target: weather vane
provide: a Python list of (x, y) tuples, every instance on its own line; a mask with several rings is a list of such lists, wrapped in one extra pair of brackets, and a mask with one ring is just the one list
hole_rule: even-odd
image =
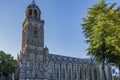
[(33, 0), (32, 3), (33, 4), (35, 4), (35, 0)]

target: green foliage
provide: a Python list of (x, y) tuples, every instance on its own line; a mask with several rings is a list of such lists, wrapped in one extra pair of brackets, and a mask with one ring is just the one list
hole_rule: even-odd
[(16, 66), (16, 60), (14, 60), (12, 56), (9, 54), (7, 54), (2, 51), (0, 51), (0, 72), (1, 72), (3, 76), (8, 77), (9, 77), (11, 73), (15, 72)]
[(100, 3), (97, 4), (92, 6), (92, 8), (89, 8), (88, 14), (87, 18), (83, 18), (84, 22), (84, 24), (82, 24), (83, 32), (86, 38), (87, 38), (86, 42), (89, 43), (88, 54), (89, 55), (93, 56), (97, 61), (102, 62), (102, 67), (103, 71), (104, 79), (107, 80), (106, 77), (104, 66), (105, 62), (109, 63), (113, 63), (120, 66), (120, 61), (119, 63), (120, 59), (120, 7), (119, 7), (116, 9), (114, 9), (114, 7), (116, 3), (110, 4), (112, 5), (105, 4), (105, 0), (101, 0)]
[(101, 0), (101, 2), (97, 4), (92, 6), (92, 8), (89, 8), (88, 14), (87, 18), (82, 19), (84, 20), (84, 24), (82, 24), (83, 32), (86, 38), (87, 38), (86, 42), (90, 44), (89, 48), (88, 49), (88, 55), (92, 55), (95, 59), (101, 62), (104, 61), (111, 62), (116, 64), (120, 64), (118, 61), (120, 60), (120, 30), (120, 8), (114, 9), (114, 7), (116, 3), (110, 4), (112, 5), (105, 4), (105, 0)]

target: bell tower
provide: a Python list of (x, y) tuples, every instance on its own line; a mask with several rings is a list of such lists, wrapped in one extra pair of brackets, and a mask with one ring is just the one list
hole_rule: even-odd
[(40, 17), (41, 13), (41, 12), (38, 6), (36, 5), (34, 0), (33, 1), (29, 6), (28, 4), (28, 7), (26, 9), (26, 16), (22, 26), (22, 51), (25, 51), (26, 48), (31, 48), (35, 47), (39, 49), (40, 50), (42, 50), (44, 47), (44, 22), (45, 21), (41, 20), (41, 15)]
[(44, 22), (41, 18), (41, 12), (39, 8), (36, 4), (34, 0), (33, 0), (31, 4), (26, 8), (26, 14), (25, 19), (22, 25), (22, 48), (20, 52), (20, 55), (18, 55), (18, 71), (19, 75), (18, 73), (19, 80), (48, 80), (48, 76), (46, 71), (47, 67), (48, 55), (49, 51), (48, 48), (44, 48)]

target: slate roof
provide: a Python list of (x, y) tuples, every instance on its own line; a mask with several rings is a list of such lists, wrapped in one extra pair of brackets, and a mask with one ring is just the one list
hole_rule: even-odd
[(53, 54), (49, 54), (48, 57), (50, 61), (61, 62), (70, 63), (83, 64), (89, 65), (93, 64), (97, 64), (95, 60), (93, 59), (85, 59), (72, 57), (65, 56)]

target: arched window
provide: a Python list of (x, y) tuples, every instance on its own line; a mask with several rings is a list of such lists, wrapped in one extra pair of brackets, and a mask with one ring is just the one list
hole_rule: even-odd
[(29, 16), (33, 15), (32, 14), (32, 10), (30, 8), (29, 12)]
[(77, 72), (76, 74), (77, 70), (76, 72), (76, 66), (74, 64), (73, 69), (73, 79), (76, 79), (77, 77)]
[(74, 78), (77, 79), (77, 74), (76, 67), (74, 72), (75, 72)]
[(57, 74), (57, 79), (59, 79), (59, 68), (57, 68), (57, 71), (56, 74), (57, 72), (56, 76)]
[(94, 69), (94, 79), (97, 80), (97, 69)]
[(36, 27), (34, 27), (34, 38), (37, 38), (38, 36), (38, 28)]
[(87, 73), (86, 66), (84, 72), (85, 70), (85, 80), (87, 77)]
[(58, 80), (59, 78), (59, 65), (57, 64), (55, 64), (55, 76)]
[(90, 80), (92, 80), (92, 76), (91, 71), (92, 73), (91, 68), (89, 68), (89, 76)]
[(71, 68), (69, 68), (68, 77), (70, 80), (71, 78)]
[(65, 79), (65, 69), (63, 67), (63, 79)]
[(34, 10), (34, 15), (37, 16), (37, 10)]
[(80, 79), (82, 79), (82, 67), (80, 65)]

